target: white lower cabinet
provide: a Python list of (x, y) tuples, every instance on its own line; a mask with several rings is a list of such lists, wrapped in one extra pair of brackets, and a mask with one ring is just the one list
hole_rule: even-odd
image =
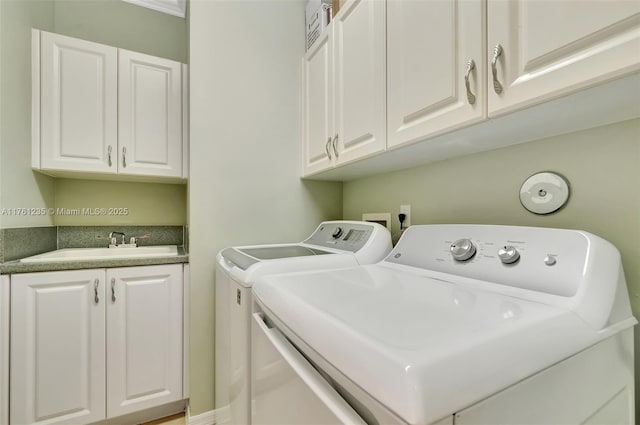
[(182, 303), (182, 264), (21, 274), (11, 276), (11, 317), (10, 424), (84, 424), (118, 416), (182, 399), (182, 354), (183, 350)]

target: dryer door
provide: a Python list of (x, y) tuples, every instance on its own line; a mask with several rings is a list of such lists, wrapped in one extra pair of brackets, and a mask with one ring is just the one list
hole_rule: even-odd
[(295, 425), (303, 423), (311, 425), (338, 424), (365, 425), (364, 421), (295, 348), (282, 334), (278, 329), (272, 326), (262, 313), (254, 313), (252, 325), (252, 346), (253, 350), (251, 379), (252, 403), (252, 424)]

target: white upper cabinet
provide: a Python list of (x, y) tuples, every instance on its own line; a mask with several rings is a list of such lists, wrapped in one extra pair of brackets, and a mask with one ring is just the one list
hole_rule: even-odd
[(333, 21), (334, 41), (334, 129), (336, 164), (347, 162), (386, 149), (386, 101), (385, 4), (384, 0), (354, 0), (344, 5)]
[(32, 167), (55, 176), (87, 176), (93, 178), (114, 175), (161, 181), (187, 178), (183, 165), (183, 144), (187, 145), (183, 107), (186, 80), (183, 76), (183, 64), (169, 60), (51, 33), (33, 30)]
[(323, 34), (319, 37), (304, 57), (304, 133), (303, 137), (305, 154), (305, 175), (331, 167), (333, 160), (333, 146), (330, 146), (333, 136), (333, 75), (332, 68), (333, 58), (332, 39), (329, 30), (325, 30)]
[(484, 1), (480, 0), (450, 1), (417, 1), (387, 0), (387, 43), (388, 147), (418, 140), (473, 123), (486, 118), (484, 29), (485, 25)]
[(41, 100), (41, 169), (71, 170), (95, 172), (115, 172), (115, 152), (118, 140), (117, 127), (117, 49), (107, 46), (49, 33), (42, 31), (41, 44), (41, 69), (40, 78)]
[(640, 73), (640, 1), (634, 0), (553, 1), (542, 0), (351, 0), (344, 5), (326, 30), (327, 34), (305, 56), (305, 176), (331, 180), (347, 180), (539, 139), (638, 117), (637, 90)]
[(351, 0), (342, 7), (332, 22), (304, 56), (304, 174), (308, 175), (382, 151), (386, 148), (386, 77), (385, 4), (384, 0)]
[(182, 90), (181, 63), (143, 54), (120, 49), (119, 54), (118, 116), (119, 152), (119, 172), (123, 174), (144, 175), (155, 175), (171, 177), (182, 177), (182, 143), (175, 143), (182, 140)]
[(488, 0), (488, 47), (491, 60), (488, 64), (489, 82), (489, 116), (495, 116), (538, 103), (607, 81), (640, 69), (640, 2), (633, 0), (596, 0), (580, 2), (536, 0)]

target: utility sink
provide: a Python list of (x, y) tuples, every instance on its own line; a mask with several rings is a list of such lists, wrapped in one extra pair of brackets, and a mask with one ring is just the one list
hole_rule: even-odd
[(57, 250), (21, 259), (20, 262), (27, 263), (50, 262), (97, 260), (140, 258), (165, 257), (178, 256), (177, 245), (162, 245), (160, 246), (126, 247), (122, 248), (70, 248)]

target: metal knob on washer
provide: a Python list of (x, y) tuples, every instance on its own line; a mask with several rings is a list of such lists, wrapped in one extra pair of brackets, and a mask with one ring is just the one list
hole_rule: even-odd
[(453, 258), (457, 261), (466, 261), (470, 259), (474, 256), (476, 252), (476, 248), (470, 239), (457, 239), (450, 247), (450, 251)]
[(520, 259), (520, 255), (518, 251), (515, 247), (511, 246), (504, 246), (498, 250), (498, 256), (503, 264), (512, 264), (516, 262)]

